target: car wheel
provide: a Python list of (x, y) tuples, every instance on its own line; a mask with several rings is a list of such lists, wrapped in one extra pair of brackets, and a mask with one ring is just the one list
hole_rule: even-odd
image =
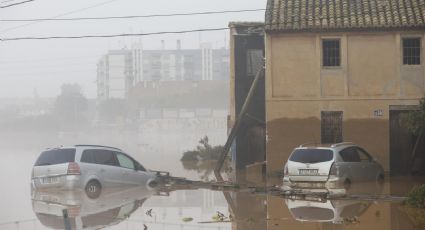
[(99, 197), (101, 193), (101, 184), (96, 180), (92, 180), (88, 182), (85, 187), (85, 191), (88, 197), (92, 199), (95, 199)]

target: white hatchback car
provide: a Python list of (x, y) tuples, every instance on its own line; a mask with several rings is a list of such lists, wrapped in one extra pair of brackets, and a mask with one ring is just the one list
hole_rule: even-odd
[(108, 188), (129, 185), (144, 185), (149, 186), (156, 178), (156, 173), (148, 171), (139, 163), (120, 149), (106, 146), (88, 145), (76, 145), (71, 147), (63, 147), (47, 150), (41, 153), (34, 166), (32, 173), (32, 187), (38, 189), (55, 188), (72, 190), (73, 189), (84, 189), (89, 196), (95, 198), (99, 196), (102, 187)]
[(345, 189), (347, 192), (350, 188), (352, 183), (359, 182), (368, 182), (373, 181), (382, 184), (384, 177), (384, 171), (382, 166), (367, 152), (362, 148), (355, 144), (351, 143), (340, 143), (327, 146), (308, 146), (302, 145), (293, 151), (284, 167), (284, 174), (283, 183), (284, 189), (292, 189), (296, 188), (305, 189)]

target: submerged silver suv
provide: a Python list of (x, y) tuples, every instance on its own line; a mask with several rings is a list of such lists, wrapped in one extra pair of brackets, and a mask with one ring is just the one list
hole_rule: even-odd
[(300, 188), (327, 189), (339, 188), (348, 190), (353, 182), (365, 182), (370, 181), (382, 183), (384, 178), (384, 172), (382, 166), (367, 152), (362, 148), (355, 144), (351, 143), (340, 143), (327, 146), (307, 146), (303, 145), (297, 148), (295, 148), (284, 167), (284, 174), (283, 183), (284, 189)]
[(34, 166), (32, 173), (32, 187), (39, 189), (49, 188), (70, 189), (84, 189), (88, 195), (94, 198), (99, 196), (102, 187), (114, 187), (126, 185), (149, 185), (156, 177), (155, 173), (147, 170), (139, 163), (120, 149), (106, 146), (88, 145), (76, 145), (71, 147), (62, 147), (48, 150), (41, 153)]

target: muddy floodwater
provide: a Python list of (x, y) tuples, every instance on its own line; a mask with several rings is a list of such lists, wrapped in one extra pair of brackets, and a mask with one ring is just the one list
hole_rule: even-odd
[[(244, 190), (227, 192), (205, 189), (193, 189), (165, 192), (160, 192), (143, 187), (132, 187), (105, 191), (96, 199), (89, 198), (81, 191), (52, 192), (46, 191), (30, 191), (30, 180), (32, 167), (42, 148), (36, 145), (31, 146), (19, 146), (0, 150), (2, 158), (0, 170), (1, 191), (0, 204), (0, 230), (64, 229), (64, 221), (62, 217), (62, 210), (68, 210), (70, 226), (74, 229), (192, 229), (215, 229), (219, 230), (234, 229), (259, 230), (298, 229), (302, 230), (331, 229), (393, 229), (408, 230), (425, 229), (425, 210), (409, 208), (400, 201), (413, 186), (423, 182), (423, 178), (403, 177), (386, 178), (385, 184), (379, 191), (381, 197), (395, 197), (396, 199), (337, 199), (320, 199), (312, 197), (285, 198), (261, 192), (255, 193)], [(148, 154), (143, 151), (130, 153), (148, 168), (170, 171), (172, 175), (197, 180), (201, 178), (195, 171), (186, 171), (179, 160), (180, 155), (169, 153)], [(274, 178), (275, 183), (279, 184), (280, 179)]]

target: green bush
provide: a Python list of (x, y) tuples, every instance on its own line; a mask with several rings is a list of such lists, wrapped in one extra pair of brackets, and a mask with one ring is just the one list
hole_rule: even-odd
[(408, 193), (407, 204), (412, 207), (419, 208), (425, 208), (425, 184), (423, 184), (423, 185), (415, 187)]

